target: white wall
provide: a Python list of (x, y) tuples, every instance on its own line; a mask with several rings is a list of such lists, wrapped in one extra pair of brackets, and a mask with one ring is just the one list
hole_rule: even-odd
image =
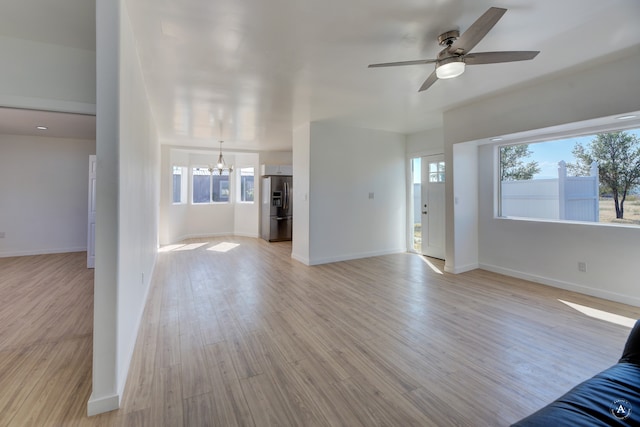
[(0, 231), (6, 234), (6, 238), (0, 238), (0, 257), (63, 252), (85, 251), (87, 246), (87, 212), (89, 155), (95, 154), (95, 141), (40, 137), (0, 135), (0, 219)]
[(0, 55), (2, 62), (0, 69), (0, 105), (7, 107), (25, 108), (91, 114), (95, 114), (96, 84), (96, 52), (92, 51), (51, 44), (0, 36)]
[[(640, 229), (587, 224), (567, 224), (501, 219), (495, 217), (495, 160), (490, 146), (481, 146), (478, 151), (477, 174), (455, 175), (455, 187), (478, 192), (478, 265), (483, 268), (597, 296), (640, 306), (640, 290), (637, 286), (636, 261), (640, 255)], [(446, 150), (451, 157), (458, 157), (453, 145), (465, 141), (486, 141), (490, 136), (511, 134), (515, 132), (546, 133), (545, 129), (568, 123), (640, 110), (640, 49), (636, 47), (618, 60), (584, 69), (578, 69), (573, 73), (447, 112), (444, 117)], [(457, 246), (466, 244), (459, 239), (457, 226), (447, 237), (447, 243)], [(578, 261), (587, 262), (587, 273), (580, 273), (577, 269)], [(450, 206), (453, 211), (453, 197), (456, 190), (452, 189), (448, 194)], [(453, 269), (463, 266), (455, 263)], [(461, 166), (455, 161), (454, 168)]]
[(310, 190), (310, 134), (311, 125), (307, 123), (295, 129), (294, 128), (292, 141), (293, 147), (293, 198), (294, 216), (292, 228), (292, 258), (293, 258), (305, 264), (310, 264), (309, 248), (310, 220), (310, 208), (309, 204)]
[[(390, 132), (349, 127), (323, 123), (312, 123), (310, 129), (309, 198), (309, 264), (317, 264), (406, 251), (406, 218), (405, 135)], [(373, 198), (368, 197), (373, 192)]]
[(293, 157), (292, 151), (260, 151), (259, 154), (259, 159), (260, 165), (266, 164), (267, 165), (292, 165), (292, 155)]
[(130, 362), (132, 356), (157, 254), (158, 242), (157, 232), (160, 183), (160, 152), (155, 123), (151, 114), (134, 37), (126, 9), (122, 8), (121, 20), (119, 110), (120, 125), (119, 154), (118, 258), (118, 338), (117, 342), (118, 394), (122, 396)]
[[(452, 197), (448, 197), (445, 209), (447, 221), (446, 225), (447, 237), (445, 247), (445, 270), (454, 273), (459, 273), (478, 268), (478, 190), (476, 178), (478, 174), (478, 163), (477, 146), (472, 143), (453, 145), (453, 157), (446, 163), (453, 166), (446, 169), (446, 177), (445, 188)], [(451, 240), (454, 244), (448, 244)]]
[(121, 3), (108, 0), (97, 0), (98, 83), (97, 154), (96, 270), (94, 289), (94, 343), (93, 388), (88, 405), (89, 415), (117, 408), (123, 392), (156, 257), (157, 244), (160, 167), (159, 146), (152, 116), (149, 107), (128, 15)]
[(118, 296), (117, 291), (118, 269), (118, 189), (119, 101), (119, 71), (120, 15), (121, 1), (96, 0), (96, 43), (97, 47), (96, 80), (96, 219), (94, 292), (94, 310), (92, 392), (88, 404), (88, 414), (92, 415), (118, 408), (120, 400), (118, 380), (117, 349), (117, 308)]
[(239, 153), (235, 155), (234, 171), (239, 171), (241, 167), (254, 167), (254, 203), (240, 202), (240, 182), (235, 175), (232, 190), (234, 193), (234, 209), (233, 234), (248, 237), (259, 237), (260, 229), (260, 176), (259, 157), (257, 153)]
[(440, 154), (444, 153), (444, 137), (443, 130), (441, 127), (418, 132), (407, 135), (407, 139), (406, 148), (407, 158), (424, 156)]

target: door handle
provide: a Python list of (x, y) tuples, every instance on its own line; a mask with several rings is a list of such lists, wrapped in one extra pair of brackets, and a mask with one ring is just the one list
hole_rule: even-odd
[(422, 214), (426, 215), (427, 213), (427, 211), (425, 210), (421, 212), (423, 213)]

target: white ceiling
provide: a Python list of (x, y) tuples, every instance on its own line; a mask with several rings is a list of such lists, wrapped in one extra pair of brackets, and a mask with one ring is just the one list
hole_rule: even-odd
[[(306, 122), (324, 120), (352, 125), (408, 133), (441, 126), (443, 112), (462, 104), (516, 86), (570, 72), (571, 68), (623, 55), (625, 50), (640, 44), (640, 1), (636, 0), (394, 0), (184, 0), (173, 2), (150, 0), (124, 0), (132, 22), (152, 108), (163, 143), (194, 147), (216, 147), (221, 137), (229, 149), (290, 149), (292, 129)], [(441, 80), (424, 93), (416, 92), (433, 68), (433, 64), (368, 70), (367, 64), (435, 57), (440, 48), (436, 40), (440, 33), (457, 28), (463, 32), (490, 6), (504, 7), (509, 10), (472, 52), (504, 50), (541, 50), (533, 61), (468, 67), (464, 75), (452, 80)], [(86, 43), (96, 43), (91, 27), (76, 20), (87, 20), (87, 0), (57, 0), (61, 8), (46, 7), (41, 0), (0, 0), (3, 12), (0, 22), (1, 34), (86, 48)]]
[[(91, 140), (95, 140), (96, 124), (95, 116), (45, 111), (6, 108), (0, 107), (0, 134), (9, 135), (22, 135)], [(47, 129), (37, 129), (42, 126)]]

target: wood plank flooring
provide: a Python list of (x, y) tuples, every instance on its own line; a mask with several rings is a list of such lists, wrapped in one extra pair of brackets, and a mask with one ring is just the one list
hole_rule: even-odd
[(290, 259), (291, 243), (269, 243), (255, 239), (230, 237), (189, 241), (187, 245), (160, 253), (130, 370), (121, 409), (88, 419), (84, 414), (90, 391), (92, 276), (72, 254), (0, 260), (0, 382), (0, 425), (14, 426), (504, 426), (536, 410), (581, 381), (617, 362), (630, 328), (586, 316), (560, 301), (564, 300), (630, 318), (640, 318), (640, 309), (560, 290), (483, 271), (454, 275), (438, 272), (443, 263), (408, 253), (309, 267)]
[(86, 403), (91, 391), (91, 380), (93, 313), (93, 270), (86, 269), (86, 253), (68, 253), (28, 257), (0, 258), (0, 426), (50, 426), (67, 425), (62, 421), (82, 418), (86, 412)]

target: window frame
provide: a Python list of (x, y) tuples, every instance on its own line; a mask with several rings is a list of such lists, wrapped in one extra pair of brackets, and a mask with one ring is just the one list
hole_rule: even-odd
[[(256, 199), (256, 166), (242, 166), (237, 168), (237, 183), (238, 181), (237, 190), (237, 203), (242, 204), (254, 204)], [(251, 168), (252, 172), (251, 176), (253, 179), (253, 196), (252, 200), (243, 200), (243, 181), (242, 170)]]
[[(193, 165), (190, 169), (192, 186), (191, 197), (191, 205), (204, 205), (225, 204), (229, 204), (233, 203), (233, 194), (232, 173), (229, 173), (228, 169), (223, 171), (222, 175), (218, 175), (219, 168), (211, 168), (208, 166), (197, 166)], [(199, 174), (197, 175), (193, 172), (197, 169), (203, 169), (207, 171), (209, 186), (208, 197), (208, 201), (198, 202), (195, 201), (195, 176), (204, 176), (204, 174)], [(214, 200), (214, 175), (223, 176), (227, 176), (228, 190), (228, 200)]]
[[(189, 186), (190, 176), (189, 171), (189, 167), (181, 165), (175, 164), (172, 167), (171, 179), (171, 183), (170, 198), (172, 205), (184, 205), (188, 203)], [(178, 168), (181, 170), (180, 177), (181, 175), (180, 190), (180, 201), (175, 202), (175, 184), (176, 168)]]
[(556, 132), (544, 132), (532, 133), (528, 132), (528, 136), (521, 138), (516, 137), (512, 139), (508, 137), (494, 138), (484, 144), (492, 145), (493, 151), (494, 168), (493, 175), (494, 199), (493, 205), (494, 219), (506, 221), (521, 221), (547, 223), (562, 223), (596, 227), (617, 227), (637, 230), (640, 225), (608, 222), (596, 222), (576, 220), (556, 219), (502, 215), (502, 203), (503, 197), (502, 192), (500, 148), (504, 146), (533, 144), (549, 142), (581, 137), (594, 137), (598, 134), (605, 133), (636, 131), (640, 130), (640, 121), (632, 120), (627, 123), (620, 123), (608, 121), (606, 124), (597, 126), (578, 126), (579, 124), (567, 125), (567, 130)]

